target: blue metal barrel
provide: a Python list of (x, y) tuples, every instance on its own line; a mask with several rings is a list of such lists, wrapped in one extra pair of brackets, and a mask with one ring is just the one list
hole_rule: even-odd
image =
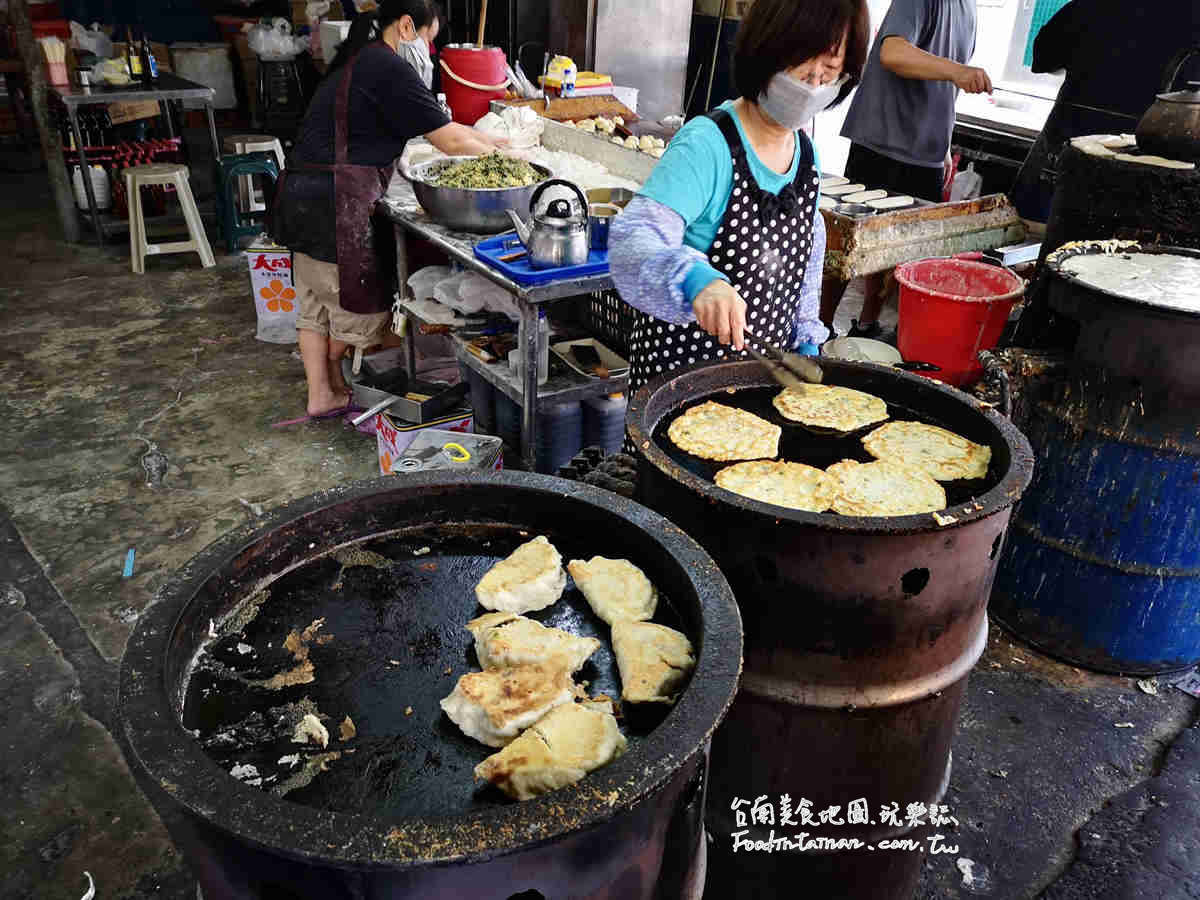
[(1200, 257), (1200, 252), (1153, 246), (1099, 244), (1066, 246), (1048, 258), (1050, 306), (1080, 324), (1069, 375), (1041, 391), (1019, 424), (1035, 452), (1034, 480), (1014, 514), (990, 604), (993, 617), (1020, 638), (1053, 655), (1096, 671), (1141, 675), (1183, 670), (1200, 662), (1200, 304), (1125, 296), (1074, 274), (1064, 263), (1077, 254), (1106, 254), (1116, 267), (1146, 254)]
[(1041, 402), (1021, 425), (1035, 450), (1034, 480), (1014, 515), (989, 608), (998, 622), (1039, 649), (1090, 669), (1125, 674), (1156, 674), (1190, 667), (1200, 660), (1200, 455), (1151, 433), (1116, 434), (1102, 423), (1072, 421), (1059, 406)]

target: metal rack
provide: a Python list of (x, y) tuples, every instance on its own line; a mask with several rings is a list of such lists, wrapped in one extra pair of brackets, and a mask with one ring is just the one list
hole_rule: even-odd
[[(523, 361), (521, 383), (517, 382), (497, 365), (489, 365), (470, 353), (461, 339), (455, 339), (456, 354), (461, 362), (477, 372), (522, 407), (521, 457), (531, 471), (536, 469), (537, 426), (537, 405), (552, 400), (581, 399), (586, 397), (624, 391), (627, 378), (590, 379), (575, 375), (556, 376), (540, 387), (537, 382), (538, 330), (538, 307), (558, 300), (577, 297), (613, 288), (610, 275), (562, 279), (534, 286), (518, 284), (474, 256), (474, 246), (481, 235), (453, 231), (434, 222), (419, 205), (409, 183), (400, 175), (393, 178), (387, 193), (377, 206), (377, 213), (393, 223), (396, 243), (398, 283), (403, 291), (409, 276), (407, 242), (410, 233), (431, 243), (463, 267), (479, 274), (512, 294), (520, 311), (526, 342), (521, 349)], [(406, 341), (408, 374), (415, 375), (415, 349), (411, 331)], [(420, 321), (402, 301), (401, 307), (408, 317)]]

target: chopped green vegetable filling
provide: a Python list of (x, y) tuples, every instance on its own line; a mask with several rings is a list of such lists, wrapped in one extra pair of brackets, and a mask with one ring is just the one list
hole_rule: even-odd
[(463, 189), (501, 189), (531, 186), (547, 177), (527, 162), (510, 158), (494, 152), (478, 158), (453, 164), (440, 170), (430, 179), (430, 183), (439, 187)]

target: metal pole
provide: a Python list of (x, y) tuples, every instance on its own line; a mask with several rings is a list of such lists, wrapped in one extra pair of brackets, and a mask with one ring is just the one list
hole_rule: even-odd
[[(407, 296), (407, 284), (409, 275), (406, 232), (403, 226), (399, 224), (394, 224), (394, 236), (396, 252), (396, 260), (398, 295), (403, 301)], [(414, 322), (410, 317), (405, 316), (404, 338), (405, 354), (405, 368), (410, 382), (416, 380), (416, 366)]]
[(98, 245), (103, 247), (105, 235), (99, 216), (99, 212), (90, 175), (82, 135), (78, 124), (77, 109), (73, 106), (68, 106), (68, 115), (71, 128), (79, 155), (80, 174), (88, 204), (90, 215), (92, 219)]
[(537, 430), (539, 342), (539, 309), (518, 295), (518, 304), (520, 312), (520, 332), (524, 337), (524, 342), (519, 348), (519, 354), (522, 360), (522, 405), (521, 454), (529, 472), (537, 472)]
[[(46, 94), (46, 83), (40, 50), (34, 39), (28, 8), (28, 0), (9, 0), (9, 15), (16, 32), (18, 47), (30, 82), (30, 98), (49, 179), (65, 241), (79, 242), (81, 234), (81, 228), (60, 142), (55, 138), (56, 132), (50, 128)], [(85, 184), (90, 184), (90, 180), (84, 177)]]
[(716, 36), (711, 62), (709, 77), (704, 108), (705, 113), (711, 108), (711, 102), (716, 66), (720, 48), (722, 31), (728, 0), (722, 0), (722, 4), (718, 21)]

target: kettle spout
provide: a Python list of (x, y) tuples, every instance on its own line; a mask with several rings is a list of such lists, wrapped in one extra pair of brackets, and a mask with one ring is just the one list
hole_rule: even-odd
[(522, 220), (519, 214), (510, 208), (507, 212), (513, 222), (519, 238), (523, 244), (528, 245), (531, 232), (530, 226)]

